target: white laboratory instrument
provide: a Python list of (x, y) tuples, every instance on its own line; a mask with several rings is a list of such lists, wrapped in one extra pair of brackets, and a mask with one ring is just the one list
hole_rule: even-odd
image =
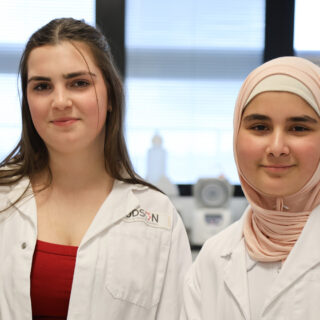
[(196, 206), (193, 216), (193, 220), (191, 232), (191, 237), (190, 241), (192, 246), (201, 246), (208, 239), (229, 225), (232, 219), (230, 208), (230, 201), (233, 194), (233, 186), (228, 183), (228, 181), (223, 178), (210, 178), (206, 179), (199, 179), (194, 186), (193, 190)]

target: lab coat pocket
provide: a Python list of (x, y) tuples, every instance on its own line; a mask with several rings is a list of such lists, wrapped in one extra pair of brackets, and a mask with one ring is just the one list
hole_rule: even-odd
[(150, 308), (158, 304), (163, 286), (168, 256), (170, 247), (168, 243), (169, 232), (150, 227), (145, 227), (141, 228), (123, 228), (126, 230), (117, 230), (112, 236), (112, 247), (109, 252), (107, 263), (106, 288), (114, 298), (129, 302), (145, 308)]

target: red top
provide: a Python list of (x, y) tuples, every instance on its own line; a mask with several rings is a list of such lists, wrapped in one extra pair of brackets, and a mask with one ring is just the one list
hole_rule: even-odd
[(44, 320), (44, 319), (57, 320), (66, 319), (67, 315), (73, 277), (78, 247), (61, 245), (57, 244), (49, 243), (38, 240), (36, 246), (33, 258), (33, 262), (31, 274), (31, 298), (33, 319)]

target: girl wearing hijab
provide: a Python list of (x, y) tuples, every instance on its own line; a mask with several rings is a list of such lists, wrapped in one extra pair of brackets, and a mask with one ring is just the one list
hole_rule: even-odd
[(234, 153), (241, 184), (249, 205), (240, 220), (206, 242), (186, 278), (184, 292), (184, 307), (182, 311), (181, 319), (203, 320), (272, 319), (304, 319), (312, 320), (319, 319), (320, 309), (319, 297), (320, 293), (320, 163), (320, 68), (305, 59), (294, 57), (281, 57), (268, 62), (253, 71), (247, 78), (242, 86), (236, 104), (234, 118)]

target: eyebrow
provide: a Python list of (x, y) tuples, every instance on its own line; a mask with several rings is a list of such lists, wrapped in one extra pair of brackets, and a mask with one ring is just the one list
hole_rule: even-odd
[(271, 118), (267, 116), (260, 114), (251, 114), (249, 115), (244, 117), (243, 120), (244, 122), (248, 122), (256, 120), (269, 121), (271, 120)]
[[(74, 72), (66, 74), (63, 74), (63, 78), (66, 79), (71, 79), (76, 77), (85, 75), (89, 75), (92, 77), (96, 77), (96, 74), (92, 73), (93, 72), (84, 71), (80, 71), (78, 72)], [(49, 77), (37, 76), (33, 76), (28, 79), (28, 83), (32, 81), (51, 81), (51, 78)]]
[[(306, 123), (309, 122), (314, 123), (318, 123), (318, 120), (314, 118), (307, 115), (303, 115), (301, 116), (297, 116), (291, 117), (286, 120), (289, 122), (302, 122)], [(264, 121), (271, 121), (271, 118), (267, 116), (260, 114), (251, 114), (243, 118), (243, 119), (244, 122), (248, 122), (257, 120)]]
[(290, 121), (295, 122), (307, 122), (318, 123), (318, 121), (314, 118), (307, 115), (303, 115), (305, 116), (295, 117), (290, 118)]

